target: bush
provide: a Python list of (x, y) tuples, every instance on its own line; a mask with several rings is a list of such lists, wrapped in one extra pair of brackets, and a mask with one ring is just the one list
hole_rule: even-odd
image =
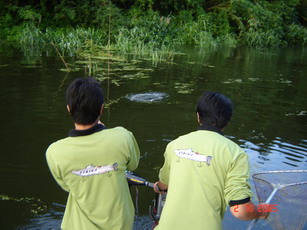
[(298, 44), (307, 45), (307, 29), (304, 27), (296, 24), (292, 24), (288, 26), (287, 27), (287, 32), (285, 38), (285, 39), (289, 44), (293, 44), (297, 45)]
[(277, 46), (285, 44), (282, 40), (283, 35), (284, 35), (282, 18), (280, 13), (269, 10), (268, 3), (263, 1), (259, 1), (258, 3), (252, 3), (246, 0), (238, 0), (232, 2), (231, 8), (231, 12), (232, 18), (238, 24), (237, 28), (239, 29), (238, 34), (242, 42), (251, 46)]
[(64, 52), (68, 51), (72, 53), (79, 49), (85, 42), (91, 40), (96, 45), (112, 45), (125, 52), (148, 52), (154, 50), (169, 50), (178, 45), (209, 46), (235, 46), (239, 44), (246, 44), (250, 46), (282, 46), (288, 44), (306, 44), (306, 28), (299, 22), (304, 20), (304, 15), (297, 15), (306, 11), (297, 9), (305, 4), (302, 0), (236, 0), (192, 1), (188, 0), (170, 1), (139, 0), (135, 1), (117, 0), (80, 0), (42, 1), (16, 0), (13, 5), (10, 0), (8, 4), (0, 3), (2, 13), (0, 17), (0, 39), (8, 41), (18, 41), (25, 45), (34, 46), (44, 45), (54, 41)]

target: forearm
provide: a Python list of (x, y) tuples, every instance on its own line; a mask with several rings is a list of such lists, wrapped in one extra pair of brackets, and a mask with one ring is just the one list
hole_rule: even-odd
[(254, 204), (251, 201), (245, 204), (235, 205), (230, 208), (232, 215), (241, 220), (245, 220), (262, 219), (266, 219), (268, 215), (268, 212), (263, 212), (259, 211), (258, 206)]

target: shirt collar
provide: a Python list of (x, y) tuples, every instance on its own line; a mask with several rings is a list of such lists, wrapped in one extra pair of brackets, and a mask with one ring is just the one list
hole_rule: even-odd
[(224, 135), (224, 133), (218, 128), (217, 127), (206, 124), (202, 124), (199, 128), (199, 130), (204, 130), (216, 132), (222, 135)]
[(73, 129), (69, 131), (68, 136), (71, 137), (84, 136), (92, 134), (96, 132), (101, 131), (106, 128), (105, 127), (103, 124), (97, 124), (92, 127), (88, 129), (84, 130), (79, 130)]

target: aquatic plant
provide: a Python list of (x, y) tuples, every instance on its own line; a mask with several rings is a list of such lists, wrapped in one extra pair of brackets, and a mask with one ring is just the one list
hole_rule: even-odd
[(48, 43), (52, 41), (56, 44), (57, 44), (58, 48), (64, 52), (68, 52), (68, 55), (75, 55), (78, 50), (82, 48), (83, 45), (84, 47), (87, 41), (91, 41), (97, 45), (97, 46), (102, 45), (103, 41), (103, 39), (106, 35), (104, 32), (97, 29), (91, 28), (76, 28), (68, 27), (66, 28), (50, 29), (46, 29), (46, 43)]
[(45, 40), (44, 35), (39, 28), (34, 25), (33, 23), (28, 23), (30, 24), (25, 24), (25, 25), (21, 31), (19, 40), (21, 44), (22, 45), (34, 47), (32, 46), (40, 46), (44, 44)]
[(47, 211), (47, 205), (44, 203), (43, 203), (41, 199), (39, 199), (31, 197), (22, 197), (20, 198), (9, 196), (5, 194), (0, 194), (0, 201), (9, 201), (20, 202), (26, 204), (27, 204), (28, 207), (30, 212), (34, 214), (41, 214)]

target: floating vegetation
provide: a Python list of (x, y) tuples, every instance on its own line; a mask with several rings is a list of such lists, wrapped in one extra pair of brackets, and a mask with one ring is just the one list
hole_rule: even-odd
[(193, 92), (194, 88), (192, 87), (193, 85), (193, 83), (175, 83), (175, 84), (174, 88), (178, 90), (177, 92), (180, 94), (188, 94), (192, 92)]
[[(136, 64), (142, 62), (139, 60), (134, 60), (129, 61), (128, 57), (127, 57), (115, 52), (115, 50), (110, 47), (105, 47), (96, 45), (92, 40), (88, 40), (82, 47), (78, 53), (79, 60), (75, 63), (81, 67), (79, 68), (84, 68), (88, 75), (97, 77), (98, 80), (104, 80), (109, 79), (110, 75), (118, 76), (122, 75), (123, 76), (122, 72), (133, 72), (126, 75), (134, 75), (133, 79), (139, 76), (144, 77), (144, 75), (137, 72), (144, 71), (154, 71), (151, 69), (147, 69), (145, 70), (136, 66)], [(119, 84), (119, 80), (112, 77), (112, 83), (118, 86)], [(131, 77), (127, 77), (127, 79), (132, 79)]]
[[(255, 78), (247, 78), (248, 81), (255, 82), (259, 81), (266, 82), (275, 82), (285, 84), (290, 86), (291, 84), (292, 86), (292, 81), (281, 78), (277, 80), (271, 80)], [(228, 80), (221, 83), (226, 84), (239, 83), (243, 83), (243, 80), (241, 79), (228, 79)]]
[(34, 214), (40, 214), (44, 213), (47, 209), (47, 205), (43, 203), (40, 199), (36, 199), (31, 197), (25, 197), (19, 198), (11, 197), (7, 195), (3, 194), (0, 194), (0, 200), (5, 201), (12, 201), (25, 203), (29, 205), (29, 211)]
[(115, 104), (119, 102), (120, 100), (120, 98), (116, 98), (118, 99), (111, 99), (104, 103), (104, 108), (108, 108), (113, 104)]
[(289, 116), (306, 116), (307, 115), (307, 111), (299, 111), (301, 112), (291, 113), (287, 113), (284, 115)]
[(202, 64), (203, 66), (211, 68), (215, 68), (215, 66), (207, 64)]
[(64, 68), (66, 69), (62, 68), (58, 70), (61, 70), (59, 71), (66, 72), (76, 72), (80, 70), (80, 68)]
[(116, 62), (123, 62), (127, 60), (122, 57), (106, 56), (91, 56), (92, 59), (103, 60), (111, 61)]
[(160, 92), (147, 92), (149, 93), (131, 94), (126, 95), (126, 98), (131, 101), (145, 103), (151, 103), (160, 102), (170, 96), (166, 93)]
[(137, 66), (145, 60), (139, 60), (131, 59), (120, 54), (117, 54), (114, 50), (109, 47), (109, 49), (95, 46), (92, 41), (88, 41), (83, 48), (87, 48), (86, 50), (82, 50), (78, 55), (79, 59), (76, 63), (79, 67), (85, 69), (85, 70), (89, 76), (94, 76), (99, 81), (108, 81), (108, 85), (110, 83), (116, 86), (120, 86), (124, 80), (144, 79), (151, 77), (146, 73), (153, 72), (153, 68), (141, 68)]
[(139, 72), (135, 74), (129, 74), (121, 76), (121, 78), (126, 79), (132, 80), (135, 79), (144, 79), (149, 78), (149, 75), (146, 75), (146, 74), (142, 72)]
[(228, 80), (221, 83), (225, 84), (238, 83), (242, 83), (243, 82), (242, 79), (228, 79)]
[(193, 65), (197, 64), (199, 63), (193, 62), (185, 62), (188, 64)]
[(291, 85), (292, 83), (292, 81), (280, 78), (279, 81), (280, 83), (285, 84)]
[(260, 81), (260, 79), (258, 78), (248, 78), (249, 81), (254, 81), (252, 82)]

